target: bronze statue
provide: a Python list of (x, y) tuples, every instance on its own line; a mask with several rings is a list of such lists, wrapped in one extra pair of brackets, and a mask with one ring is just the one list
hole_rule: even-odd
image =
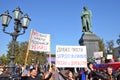
[(92, 28), (91, 21), (91, 17), (92, 15), (90, 10), (88, 10), (86, 6), (83, 7), (84, 11), (83, 11), (81, 16), (82, 24), (82, 32), (92, 32), (91, 29)]

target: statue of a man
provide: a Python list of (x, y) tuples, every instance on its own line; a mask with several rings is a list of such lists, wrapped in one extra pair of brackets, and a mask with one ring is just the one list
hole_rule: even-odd
[(81, 16), (82, 24), (82, 32), (92, 32), (91, 29), (92, 28), (91, 21), (91, 17), (92, 15), (90, 10), (88, 10), (86, 6), (83, 7), (84, 11), (83, 11)]

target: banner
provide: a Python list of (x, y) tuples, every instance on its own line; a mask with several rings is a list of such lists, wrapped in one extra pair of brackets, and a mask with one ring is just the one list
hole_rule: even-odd
[(32, 30), (31, 33), (30, 46), (29, 50), (36, 51), (45, 51), (50, 52), (50, 34), (43, 34), (38, 32), (34, 30)]
[(56, 46), (56, 67), (87, 67), (87, 57), (86, 50), (86, 46)]

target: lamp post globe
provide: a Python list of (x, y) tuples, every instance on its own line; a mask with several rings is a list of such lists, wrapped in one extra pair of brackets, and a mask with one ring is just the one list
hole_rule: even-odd
[(2, 26), (7, 27), (9, 24), (12, 18), (9, 14), (9, 13), (8, 9), (4, 14), (0, 15), (0, 16), (2, 20)]
[(28, 14), (25, 14), (24, 17), (21, 18), (22, 25), (23, 29), (24, 27), (26, 30), (29, 25), (31, 20), (28, 16)]
[(14, 16), (14, 20), (16, 20), (20, 21), (21, 18), (23, 13), (20, 9), (19, 7), (17, 8), (14, 10), (13, 9)]

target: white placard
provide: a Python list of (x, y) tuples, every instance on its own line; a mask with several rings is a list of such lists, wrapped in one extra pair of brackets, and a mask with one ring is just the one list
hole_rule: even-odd
[(56, 67), (87, 67), (87, 57), (86, 50), (86, 46), (56, 46)]
[(113, 57), (113, 55), (112, 54), (108, 54), (107, 57), (107, 59), (112, 59)]
[(38, 32), (34, 30), (32, 30), (31, 33), (30, 45), (30, 49), (28, 50), (39, 51), (45, 51), (49, 52), (50, 50), (50, 34), (43, 34)]

